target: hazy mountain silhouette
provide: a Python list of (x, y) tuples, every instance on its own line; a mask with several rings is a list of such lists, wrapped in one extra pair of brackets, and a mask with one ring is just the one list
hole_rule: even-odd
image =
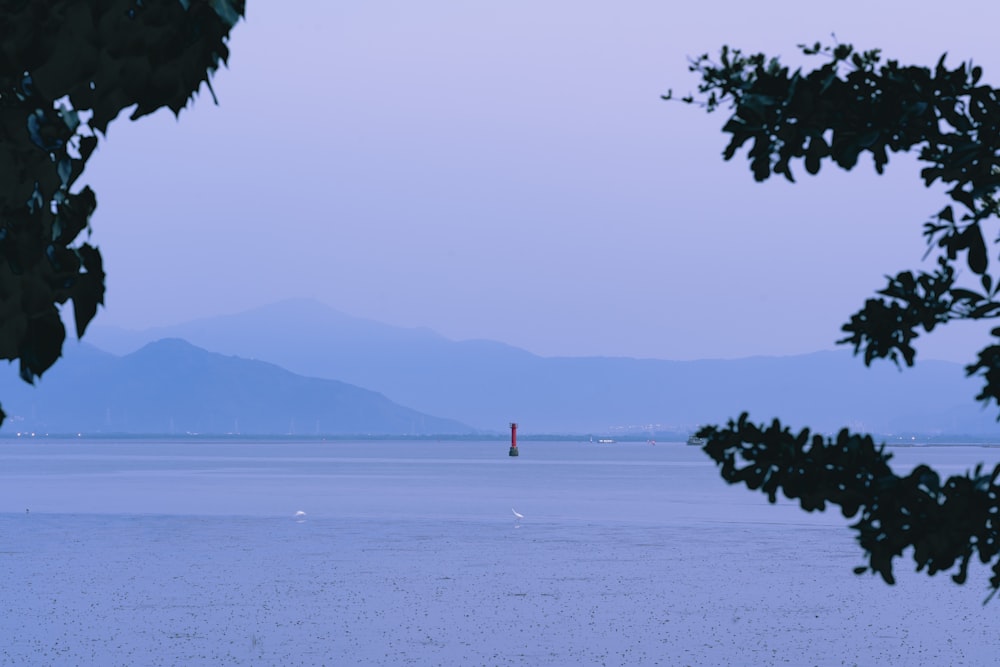
[(378, 393), (338, 381), (297, 375), (270, 363), (211, 353), (180, 339), (162, 339), (121, 358), (84, 344), (67, 344), (67, 355), (32, 388), (7, 373), (0, 384), (3, 405), (11, 420), (5, 431), (29, 430), (54, 433), (154, 433), (346, 435), (411, 435), (472, 433), (472, 428), (457, 421), (437, 418), (396, 404)]
[(938, 361), (918, 361), (916, 367), (900, 371), (887, 361), (867, 369), (846, 350), (785, 357), (758, 357), (734, 360), (675, 361), (598, 357), (541, 357), (507, 345), (486, 341), (453, 341), (426, 329), (406, 329), (348, 316), (312, 300), (286, 301), (234, 315), (204, 319), (170, 327), (132, 332), (93, 326), (86, 339), (114, 352), (125, 352), (151, 340), (173, 335), (215, 352), (266, 360), (298, 373), (340, 380), (380, 392), (394, 401), (420, 411), (455, 419), (481, 429), (503, 431), (508, 421), (519, 421), (524, 432), (582, 433), (604, 431), (615, 426), (659, 424), (661, 430), (686, 430), (704, 423), (719, 423), (747, 409), (758, 422), (780, 417), (783, 422), (830, 431), (845, 426), (880, 433), (916, 432), (984, 434), (997, 432), (994, 410), (985, 411), (972, 399), (978, 390), (977, 381), (965, 379), (961, 365)]

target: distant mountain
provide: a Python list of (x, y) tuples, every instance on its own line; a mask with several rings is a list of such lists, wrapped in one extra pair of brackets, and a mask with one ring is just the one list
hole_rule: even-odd
[(475, 430), (456, 421), (438, 418), (398, 405), (380, 394), (338, 381), (301, 376), (269, 363), (212, 353), (179, 339), (164, 339), (147, 345), (125, 357), (116, 357), (85, 344), (68, 344), (65, 357), (31, 388), (18, 380), (15, 373), (5, 373), (0, 381), (0, 400), (10, 419), (4, 430), (29, 430), (56, 433), (216, 434), (383, 435), (467, 434)]
[(777, 416), (794, 427), (808, 425), (828, 432), (845, 426), (877, 433), (906, 432), (976, 434), (1000, 433), (993, 410), (984, 410), (972, 399), (979, 389), (975, 381), (965, 379), (961, 365), (937, 361), (918, 361), (915, 368), (899, 371), (888, 361), (867, 368), (846, 350), (785, 357), (758, 357), (734, 360), (671, 361), (623, 358), (547, 358), (491, 341), (453, 341), (426, 329), (404, 329), (346, 315), (316, 302), (296, 299), (236, 314), (136, 333), (93, 326), (86, 339), (104, 349), (123, 352), (155, 339), (173, 335), (213, 351), (266, 360), (301, 374), (341, 380), (383, 393), (392, 400), (424, 412), (446, 416), (485, 430), (503, 431), (508, 421), (519, 421), (523, 432), (600, 433), (614, 427), (650, 425), (661, 430), (685, 431), (705, 423), (717, 423), (748, 409), (755, 420), (768, 421)]

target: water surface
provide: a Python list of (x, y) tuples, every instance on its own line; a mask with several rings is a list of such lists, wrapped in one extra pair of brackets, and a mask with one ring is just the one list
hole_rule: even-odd
[[(988, 573), (975, 568), (966, 587), (912, 573), (904, 562), (896, 588), (850, 572), (863, 561), (843, 518), (834, 513), (806, 514), (786, 500), (772, 507), (761, 494), (726, 486), (701, 450), (678, 443), (643, 443), (523, 442), (520, 458), (508, 457), (505, 442), (127, 442), (17, 440), (0, 442), (0, 637), (0, 664), (201, 664), (692, 665), (993, 664), (999, 645), (995, 611), (981, 608)], [(948, 474), (1000, 458), (997, 449), (966, 447), (893, 449), (898, 472), (926, 460)]]

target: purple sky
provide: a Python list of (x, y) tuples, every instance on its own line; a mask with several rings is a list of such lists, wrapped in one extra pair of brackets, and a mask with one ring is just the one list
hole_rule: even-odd
[[(799, 353), (832, 347), (841, 326), (883, 282), (883, 274), (920, 266), (923, 221), (944, 204), (940, 191), (922, 188), (914, 159), (897, 156), (883, 178), (866, 164), (849, 175), (826, 169), (815, 179), (801, 171), (798, 185), (753, 182), (744, 156), (722, 162), (724, 116), (658, 99), (669, 88), (684, 94), (697, 84), (686, 58), (728, 44), (797, 58), (795, 44), (837, 38), (906, 61), (930, 65), (947, 49), (953, 65), (972, 57), (985, 68), (985, 82), (1000, 86), (1000, 57), (994, 47), (998, 10), (967, 0), (924, 10), (910, 2), (841, 2), (834, 6), (787, 1), (696, 3), (507, 0), (487, 3), (298, 0), (294, 4), (249, 0), (248, 19), (234, 30), (230, 65), (214, 79), (220, 107), (205, 93), (177, 121), (168, 113), (113, 124), (81, 180), (95, 188), (99, 203), (92, 240), (103, 250), (109, 275), (106, 303), (95, 324), (139, 328), (238, 311), (289, 297), (313, 297), (347, 313), (398, 325), (430, 327), (452, 338), (490, 338), (546, 355), (621, 355), (677, 359)], [(981, 332), (940, 333), (920, 347), (921, 356), (969, 361), (985, 339)]]

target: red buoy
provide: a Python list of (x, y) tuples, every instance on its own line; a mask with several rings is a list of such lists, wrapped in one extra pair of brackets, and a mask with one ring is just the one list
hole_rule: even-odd
[(509, 456), (515, 457), (519, 455), (517, 447), (516, 432), (517, 434), (517, 423), (510, 423), (511, 433), (511, 446), (509, 452)]

